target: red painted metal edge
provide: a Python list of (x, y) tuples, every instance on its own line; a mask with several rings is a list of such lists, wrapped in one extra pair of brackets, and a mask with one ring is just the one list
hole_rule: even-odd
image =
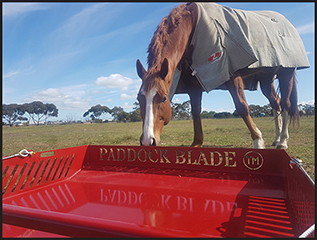
[[(37, 209), (33, 209), (5, 204), (3, 204), (2, 218), (5, 223), (23, 227), (67, 236), (78, 237), (153, 237), (184, 237), (180, 232), (175, 233), (168, 231), (158, 231), (154, 229), (142, 227), (136, 224), (130, 224), (125, 222), (109, 221), (74, 215), (55, 212), (50, 212)], [(190, 237), (187, 234), (186, 237)]]

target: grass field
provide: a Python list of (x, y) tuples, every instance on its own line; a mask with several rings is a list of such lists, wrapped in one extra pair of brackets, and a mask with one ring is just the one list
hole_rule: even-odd
[[(24, 148), (31, 149), (36, 152), (40, 151), (85, 145), (139, 145), (139, 137), (141, 134), (142, 122), (136, 122), (134, 123), (113, 123), (91, 124), (56, 125), (40, 126), (3, 127), (3, 135), (2, 156), (8, 156), (17, 153)], [(252, 148), (253, 144), (249, 132), (242, 119), (205, 119), (202, 121), (204, 134), (204, 147), (223, 147)], [(303, 117), (301, 120), (301, 128), (295, 128), (290, 126), (289, 130), (290, 138), (287, 151), (291, 157), (296, 157), (304, 161), (303, 167), (315, 182), (315, 117)], [(193, 138), (193, 128), (191, 120), (184, 120), (180, 121), (171, 121), (168, 125), (164, 127), (161, 137), (161, 146), (189, 146)], [(274, 148), (270, 146), (274, 138), (274, 124), (272, 116), (263, 118), (254, 118), (254, 121), (262, 133), (267, 148)]]

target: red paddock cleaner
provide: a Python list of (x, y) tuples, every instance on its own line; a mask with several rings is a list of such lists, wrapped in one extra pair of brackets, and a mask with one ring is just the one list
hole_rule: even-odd
[(211, 148), (168, 147), (116, 146), (101, 146), (90, 145), (39, 152), (24, 157), (16, 156), (2, 160), (3, 237), (120, 237), (314, 237), (315, 211), (315, 185), (300, 165), (300, 161), (289, 156), (285, 150), (275, 149)]

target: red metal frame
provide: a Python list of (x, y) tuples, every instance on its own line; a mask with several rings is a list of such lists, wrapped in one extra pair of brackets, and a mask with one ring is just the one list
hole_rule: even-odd
[(315, 185), (297, 164), (290, 164), (291, 158), (285, 150), (275, 150), (220, 148), (158, 147), (124, 146), (89, 146), (84, 146), (40, 152), (27, 158), (15, 157), (3, 161), (3, 237), (27, 236), (31, 237), (42, 236), (101, 237), (108, 236), (133, 237), (297, 237), (314, 223), (315, 215)]

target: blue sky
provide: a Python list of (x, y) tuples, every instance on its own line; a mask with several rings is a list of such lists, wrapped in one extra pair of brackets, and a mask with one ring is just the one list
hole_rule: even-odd
[[(83, 113), (96, 104), (106, 105), (111, 108), (115, 106), (122, 106), (127, 113), (132, 110), (141, 81), (138, 77), (135, 68), (135, 63), (138, 57), (146, 68), (147, 55), (146, 51), (155, 30), (162, 18), (169, 14), (170, 10), (178, 4), (170, 2), (160, 3), (142, 3), (2, 3), (2, 91), (4, 104), (16, 103), (20, 104), (37, 100), (46, 103), (54, 103), (59, 110), (58, 120), (65, 120), (69, 117), (83, 120)], [(283, 14), (297, 29), (303, 41), (311, 67), (307, 69), (297, 71), (299, 103), (313, 103), (315, 98), (314, 63), (315, 55), (314, 47), (315, 43), (314, 3), (273, 3), (225, 2), (220, 4), (230, 7), (246, 10), (272, 10)], [(233, 111), (235, 106), (228, 91), (215, 90), (203, 95), (203, 110), (211, 111)], [(247, 100), (249, 104), (265, 105), (269, 102), (260, 91), (246, 91)], [(178, 94), (173, 97), (173, 102), (182, 102), (190, 99), (184, 94)], [(103, 119), (112, 118), (108, 115), (103, 115)]]

